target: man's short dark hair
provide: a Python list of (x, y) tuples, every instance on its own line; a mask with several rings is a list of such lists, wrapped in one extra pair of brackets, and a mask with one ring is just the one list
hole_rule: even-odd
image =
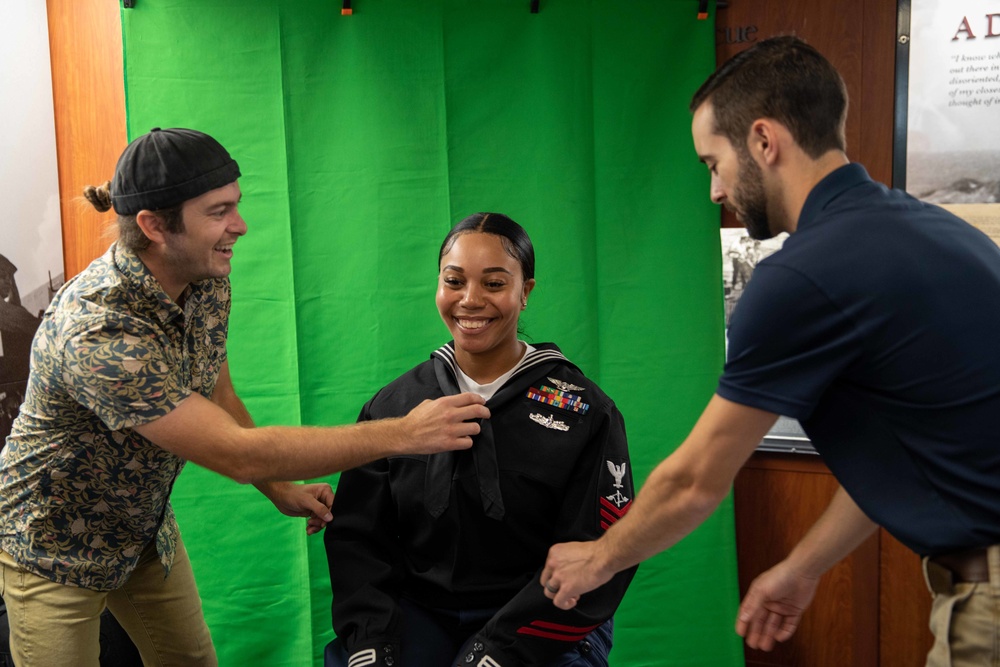
[[(139, 227), (137, 221), (137, 215), (118, 215), (117, 218), (120, 241), (125, 247), (134, 252), (142, 251), (149, 247), (151, 241)], [(183, 202), (170, 207), (151, 211), (162, 220), (164, 232), (178, 234), (184, 231), (183, 212)]]
[(815, 49), (795, 36), (781, 36), (764, 40), (731, 58), (706, 80), (692, 98), (690, 108), (693, 113), (706, 102), (711, 102), (714, 112), (715, 132), (725, 137), (738, 149), (744, 149), (752, 122), (760, 118), (770, 118), (786, 126), (799, 146), (814, 160), (830, 150), (846, 150), (844, 131), (848, 102), (846, 89), (843, 80), (832, 64)]

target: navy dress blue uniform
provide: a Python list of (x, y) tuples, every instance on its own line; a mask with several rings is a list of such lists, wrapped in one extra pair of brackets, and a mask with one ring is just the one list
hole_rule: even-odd
[[(444, 667), (458, 663), (484, 667), (606, 665), (611, 645), (611, 619), (636, 570), (630, 568), (587, 596), (571, 611), (557, 610), (545, 596), (538, 579), (551, 543), (595, 539), (628, 511), (634, 492), (623, 418), (611, 400), (552, 344), (539, 344), (530, 349), (509, 378), (486, 403), (492, 412), (470, 450), (431, 455), (390, 457), (342, 474), (325, 540), (333, 591), (333, 624), (339, 640), (328, 651), (328, 665), (349, 658), (351, 667), (373, 664), (400, 667)], [(459, 392), (453, 344), (448, 343), (426, 361), (380, 390), (362, 409), (360, 420), (400, 416), (424, 400)]]

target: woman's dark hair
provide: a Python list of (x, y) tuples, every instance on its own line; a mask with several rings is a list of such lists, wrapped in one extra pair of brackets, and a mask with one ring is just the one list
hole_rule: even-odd
[(842, 78), (830, 62), (815, 49), (795, 36), (780, 36), (764, 40), (737, 54), (711, 75), (695, 94), (689, 108), (695, 111), (706, 102), (711, 101), (717, 133), (727, 138), (737, 149), (745, 148), (751, 125), (757, 118), (771, 118), (785, 125), (801, 148), (814, 160), (830, 150), (847, 150), (844, 131), (848, 104), (846, 88)]
[(533, 246), (527, 233), (520, 225), (507, 216), (499, 213), (480, 212), (469, 216), (455, 225), (444, 239), (439, 252), (439, 265), (442, 258), (451, 248), (457, 236), (466, 233), (474, 232), (491, 234), (499, 237), (506, 252), (520, 264), (524, 282), (533, 279), (535, 270), (535, 258)]

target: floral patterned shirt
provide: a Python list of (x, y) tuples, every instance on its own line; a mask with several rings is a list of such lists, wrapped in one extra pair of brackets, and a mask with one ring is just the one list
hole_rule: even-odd
[(59, 291), (48, 308), (32, 345), (31, 371), (25, 400), (0, 458), (0, 547), (31, 572), (56, 582), (99, 591), (115, 590), (126, 582), (145, 546), (155, 537), (157, 551), (167, 574), (173, 561), (179, 532), (169, 501), (170, 490), (185, 461), (139, 435), (133, 428), (167, 414), (194, 391), (210, 398), (224, 362), (231, 293), (228, 279), (209, 279), (189, 285), (180, 306), (171, 300), (138, 257), (117, 243)]

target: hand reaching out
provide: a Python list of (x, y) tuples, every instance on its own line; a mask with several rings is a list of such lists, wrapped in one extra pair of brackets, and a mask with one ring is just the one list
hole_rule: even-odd
[(308, 517), (306, 528), (307, 535), (311, 535), (321, 531), (332, 518), (331, 510), (334, 494), (329, 484), (324, 483), (306, 484), (282, 483), (272, 483), (266, 494), (277, 509), (287, 516)]
[(477, 420), (489, 418), (490, 413), (482, 398), (476, 394), (464, 393), (456, 395), (446, 396), (433, 400), (425, 400), (411, 410), (402, 420), (407, 448), (413, 453), (429, 454), (459, 449), (468, 449), (472, 444), (472, 437), (481, 431)]
[(582, 595), (606, 583), (614, 576), (614, 572), (605, 572), (598, 564), (599, 541), (562, 543), (551, 546), (539, 583), (544, 587), (544, 594), (553, 601), (554, 605), (565, 611), (575, 607)]
[(812, 600), (820, 579), (803, 576), (794, 571), (783, 561), (760, 575), (752, 582), (741, 604), (736, 624), (736, 633), (746, 639), (746, 644), (751, 648), (767, 651), (772, 650), (776, 642), (782, 642), (791, 638), (799, 626), (802, 615)]

